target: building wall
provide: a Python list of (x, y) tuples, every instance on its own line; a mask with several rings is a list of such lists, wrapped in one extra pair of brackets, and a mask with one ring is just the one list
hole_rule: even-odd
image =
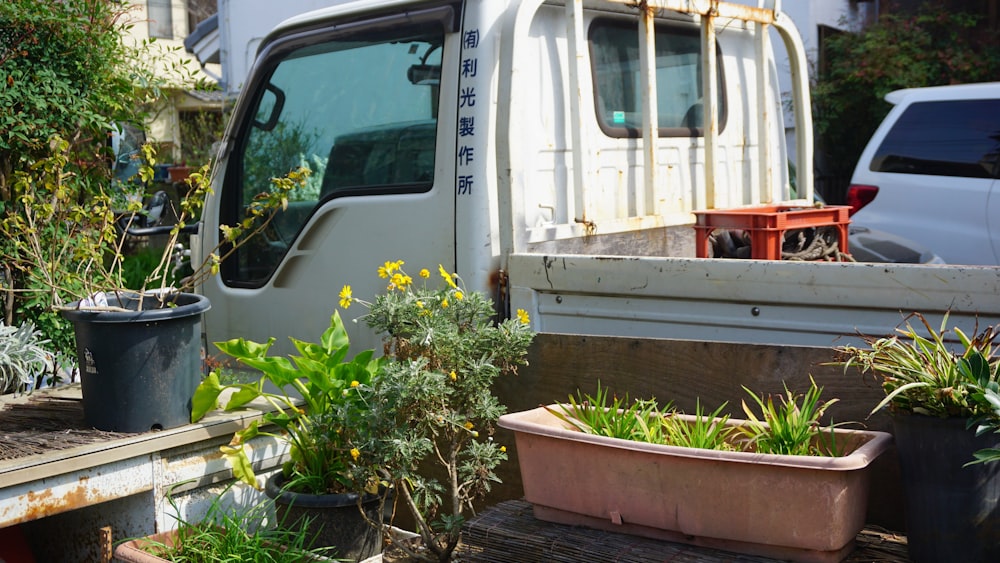
[[(130, 0), (130, 9), (127, 16), (132, 24), (128, 40), (137, 45), (151, 41), (151, 55), (148, 60), (152, 70), (169, 81), (174, 87), (169, 90), (167, 101), (154, 108), (151, 122), (145, 124), (147, 140), (160, 145), (160, 160), (176, 160), (180, 158), (180, 142), (179, 109), (210, 109), (213, 104), (190, 97), (184, 92), (193, 89), (196, 80), (210, 80), (213, 74), (217, 76), (220, 70), (218, 65), (208, 65), (207, 72), (203, 72), (198, 62), (184, 50), (183, 39), (189, 34), (188, 0)], [(151, 38), (151, 29), (155, 29), (157, 23), (154, 19), (157, 5), (164, 6), (169, 5), (171, 17), (170, 37)]]

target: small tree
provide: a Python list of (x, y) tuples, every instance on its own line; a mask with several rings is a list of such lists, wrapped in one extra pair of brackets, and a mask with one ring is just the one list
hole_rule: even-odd
[[(495, 324), (493, 304), (485, 294), (465, 291), (460, 278), (438, 265), (442, 285), (431, 284), (429, 270), (420, 270), (417, 282), (405, 273), (402, 259), (379, 267), (379, 276), (387, 280), (388, 289), (370, 304), (353, 297), (349, 285), (341, 289), (340, 304), (345, 308), (356, 302), (370, 308), (362, 320), (384, 338), (384, 352), (389, 359), (372, 382), (365, 435), (356, 442), (358, 478), (363, 486), (373, 473), (392, 486), (398, 503), (410, 512), (426, 551), (418, 555), (421, 560), (447, 562), (458, 544), (466, 514), (474, 514), (474, 503), (483, 498), (500, 479), (493, 470), (507, 458), (506, 447), (493, 441), (494, 424), (506, 409), (492, 393), (492, 385), (498, 377), (516, 373), (518, 367), (526, 364), (525, 355), (533, 337), (527, 313), (519, 309), (516, 317)], [(406, 544), (396, 544), (408, 551)]]
[[(891, 107), (884, 99), (885, 94), (897, 89), (937, 85), (988, 81), (1000, 79), (1000, 38), (996, 32), (980, 26), (980, 16), (948, 11), (938, 3), (926, 3), (913, 15), (894, 13), (884, 15), (874, 24), (864, 30), (832, 36), (823, 46), (827, 64), (820, 71), (813, 91), (814, 125), (825, 167), (824, 174), (839, 178), (849, 178), (865, 145)], [(838, 186), (835, 192), (822, 194), (833, 202), (842, 200), (844, 186)]]

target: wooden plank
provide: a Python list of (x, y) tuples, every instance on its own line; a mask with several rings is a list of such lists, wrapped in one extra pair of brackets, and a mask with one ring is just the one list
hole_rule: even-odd
[[(467, 522), (463, 529), (463, 538), (459, 550), (460, 560), (478, 563), (506, 563), (513, 560), (522, 563), (536, 563), (595, 561), (613, 561), (621, 563), (659, 563), (665, 561), (692, 563), (750, 562), (771, 563), (773, 559), (620, 534), (580, 527), (542, 522), (533, 517), (531, 505), (525, 501), (513, 500), (494, 505)], [(846, 559), (846, 563), (856, 563), (876, 561), (904, 563), (909, 562), (905, 537), (876, 529), (866, 529), (859, 534), (855, 551)]]
[[(262, 411), (254, 408), (226, 413), (215, 411), (196, 424), (191, 424), (175, 428), (125, 436), (112, 440), (82, 445), (62, 450), (53, 451), (0, 462), (0, 489), (129, 459), (151, 455), (155, 453), (205, 441), (229, 437), (236, 431), (261, 417)], [(79, 385), (38, 392), (68, 396), (79, 395)]]

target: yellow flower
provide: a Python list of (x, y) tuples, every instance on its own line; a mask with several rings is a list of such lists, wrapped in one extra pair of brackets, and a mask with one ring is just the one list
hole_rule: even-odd
[(473, 424), (469, 421), (467, 421), (464, 425), (465, 429), (470, 430), (472, 430), (473, 426)]
[(453, 370), (452, 370), (449, 375), (449, 376), (452, 381), (456, 381), (457, 379), (457, 375), (455, 371)]
[(452, 275), (448, 273), (443, 266), (444, 265), (439, 264), (439, 273), (442, 278), (447, 282), (450, 287), (454, 289), (458, 289), (453, 279)]
[(360, 451), (356, 448), (353, 448), (350, 450), (350, 454), (353, 460), (357, 461), (360, 455)]
[(448, 299), (446, 298), (444, 298), (441, 303), (441, 307), (443, 308), (447, 308), (449, 305)]
[(419, 309), (423, 309), (424, 308), (424, 304), (423, 301), (419, 300), (416, 301), (416, 305)]
[(505, 446), (501, 446), (500, 448), (500, 452), (505, 453), (507, 451)]
[(455, 298), (460, 301), (464, 299), (464, 295), (463, 292), (459, 291), (456, 291), (455, 294)]
[(378, 274), (380, 278), (386, 278), (390, 277), (393, 273), (399, 270), (404, 263), (403, 259), (393, 262), (386, 261), (383, 266), (378, 267)]
[(340, 299), (339, 303), (341, 307), (347, 309), (351, 305), (352, 301), (352, 291), (350, 285), (345, 285), (342, 289), (339, 294)]
[(519, 321), (523, 324), (530, 324), (530, 319), (528, 313), (523, 309), (517, 309), (516, 314)]
[(355, 388), (359, 386), (360, 384), (357, 380), (353, 380), (350, 385), (350, 387)]
[(426, 279), (430, 277), (430, 273), (426, 268), (419, 270), (419, 276), (422, 278)]
[(396, 273), (392, 275), (392, 285), (402, 291), (412, 284), (412, 278), (406, 274), (400, 273)]

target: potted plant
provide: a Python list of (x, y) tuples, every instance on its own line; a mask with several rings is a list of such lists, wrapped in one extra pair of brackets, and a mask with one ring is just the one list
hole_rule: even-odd
[(607, 400), (607, 392), (500, 417), (499, 425), (514, 431), (525, 496), (539, 519), (777, 558), (804, 561), (839, 561), (849, 554), (865, 519), (869, 477), (866, 467), (886, 449), (892, 439), (885, 433), (820, 426), (818, 421), (832, 401), (821, 403), (815, 382), (802, 397), (787, 390), (779, 401), (752, 395), (760, 416), (744, 402), (747, 421), (719, 415), (723, 406), (706, 416), (699, 403), (694, 416), (656, 407), (655, 401)]
[[(263, 415), (263, 425), (255, 421), (235, 434), (232, 443), (222, 448), (238, 479), (260, 489), (243, 446), (249, 439), (262, 434), (278, 437), (288, 443), (290, 460), (266, 481), (266, 491), (275, 501), (280, 519), (294, 525), (306, 518), (311, 520), (310, 533), (316, 545), (335, 546), (338, 557), (360, 560), (381, 552), (381, 499), (386, 492), (375, 475), (359, 462), (358, 435), (364, 431), (364, 419), (374, 378), (384, 362), (370, 350), (358, 353), (349, 360), (349, 340), (339, 313), (335, 312), (328, 327), (317, 343), (292, 339), (298, 354), (288, 357), (267, 355), (275, 339), (262, 344), (240, 338), (214, 344), (223, 352), (260, 374), (256, 382), (221, 385), (218, 372), (211, 373), (195, 391), (192, 420), (196, 421), (218, 406), (220, 396), (225, 392), (232, 392), (222, 407), (226, 410), (245, 408), (251, 401), (260, 401), (271, 410)], [(266, 424), (276, 425), (278, 432), (267, 429)]]
[[(309, 533), (306, 521), (294, 526), (273, 526), (274, 509), (268, 501), (237, 509), (226, 509), (222, 501), (223, 491), (212, 501), (203, 519), (194, 523), (180, 518), (176, 529), (122, 542), (114, 550), (115, 559), (128, 563), (180, 562), (191, 563), (212, 563), (222, 561), (256, 562), (260, 563), (330, 561), (326, 556), (327, 548), (308, 548)], [(175, 513), (180, 514), (173, 499), (168, 494), (167, 498)]]
[(493, 469), (507, 457), (505, 446), (493, 441), (494, 423), (505, 410), (491, 390), (491, 384), (502, 375), (516, 373), (533, 338), (526, 312), (519, 310), (514, 317), (498, 322), (492, 301), (482, 293), (466, 291), (460, 278), (439, 265), (440, 283), (430, 283), (431, 272), (422, 268), (415, 279), (404, 270), (400, 259), (378, 268), (378, 275), (387, 282), (387, 291), (369, 302), (355, 298), (348, 284), (340, 292), (342, 308), (358, 304), (369, 308), (360, 319), (383, 336), (386, 361), (373, 381), (365, 433), (357, 437), (365, 439), (356, 445), (361, 455), (357, 463), (366, 464), (393, 488), (395, 497), (412, 518), (419, 541), (413, 542), (402, 538), (386, 525), (385, 533), (395, 547), (419, 560), (448, 561), (458, 543), (466, 515), (473, 512), (473, 503), (482, 498), (499, 479)]
[[(192, 394), (201, 376), (200, 317), (210, 305), (205, 297), (192, 292), (232, 251), (266, 228), (273, 215), (284, 206), (287, 192), (304, 181), (309, 171), (300, 170), (275, 180), (271, 190), (263, 193), (240, 224), (225, 228), (223, 244), (182, 280), (174, 272), (180, 237), (197, 229), (197, 224), (189, 224), (199, 213), (210, 184), (207, 166), (189, 177), (191, 188), (181, 202), (176, 224), (146, 231), (141, 234), (168, 234), (160, 261), (139, 287), (125, 288), (123, 283), (125, 235), (142, 215), (140, 201), (117, 203), (103, 192), (84, 198), (68, 185), (69, 143), (57, 138), (51, 142), (52, 156), (39, 160), (33, 174), (15, 174), (14, 189), (20, 201), (20, 212), (6, 215), (0, 223), (0, 232), (8, 238), (3, 262), (21, 279), (21, 293), (45, 303), (73, 323), (83, 394), (84, 417), (88, 424), (102, 430), (137, 432), (182, 425), (190, 420)], [(156, 157), (150, 145), (145, 145), (140, 173), (147, 182), (152, 176)]]
[(1000, 463), (1000, 438), (995, 434), (1000, 427), (1000, 360), (995, 347), (1000, 325), (974, 330), (971, 337), (957, 327), (947, 331), (947, 314), (936, 330), (922, 314), (913, 313), (895, 334), (882, 337), (863, 337), (866, 345), (838, 347), (845, 370), (853, 365), (877, 377), (887, 396), (871, 412), (887, 408), (893, 424), (905, 494), (905, 512), (910, 558), (916, 562), (955, 561), (1000, 561)]

